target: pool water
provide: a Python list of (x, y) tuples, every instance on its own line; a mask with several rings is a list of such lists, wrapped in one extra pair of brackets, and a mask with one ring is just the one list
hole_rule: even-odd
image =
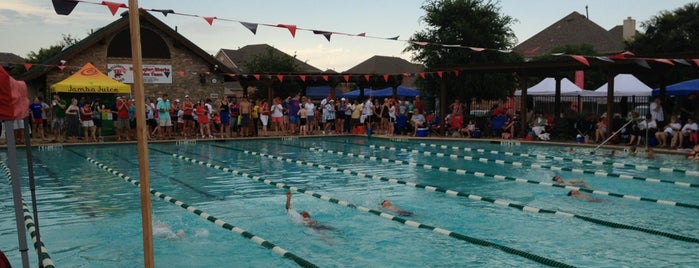
[[(415, 163), (524, 179), (549, 182), (555, 174), (568, 179), (584, 179), (598, 190), (697, 205), (699, 200), (698, 188), (531, 167), (531, 164), (605, 172), (699, 184), (699, 177), (680, 173), (558, 161), (545, 158), (515, 157), (487, 152), (492, 150), (661, 167), (673, 167), (694, 171), (699, 167), (676, 156), (661, 156), (656, 159), (579, 152), (567, 153), (560, 146), (507, 145), (465, 141), (429, 141), (446, 147), (429, 147), (424, 140), (414, 141), (359, 137), (325, 137), (301, 139), (207, 142), (188, 144), (160, 143), (149, 145), (150, 177), (152, 188), (260, 237), (320, 267), (459, 267), (468, 266), (501, 267), (505, 266), (538, 267), (543, 264), (490, 247), (481, 246), (425, 229), (416, 228), (363, 211), (295, 192), (291, 206), (299, 211), (306, 210), (321, 224), (332, 226), (334, 231), (318, 231), (296, 224), (287, 217), (284, 208), (286, 190), (214, 168), (172, 157), (176, 154), (314, 192), (374, 210), (381, 210), (379, 203), (385, 199), (416, 214), (407, 219), (575, 266), (592, 267), (620, 267), (699, 266), (699, 244), (633, 230), (615, 228), (565, 216), (528, 212), (500, 205), (359, 176), (355, 172), (422, 184), (543, 209), (562, 211), (606, 221), (655, 230), (692, 238), (699, 238), (699, 210), (594, 194), (602, 202), (591, 202), (566, 196), (568, 189), (425, 168)], [(60, 150), (34, 152), (38, 202), (42, 239), (57, 267), (143, 267), (139, 188), (85, 160), (90, 158), (136, 179), (139, 175), (136, 145), (67, 146)], [(296, 267), (295, 262), (159, 198), (153, 197), (153, 220), (186, 233), (184, 238), (154, 238), (156, 267), (207, 267), (214, 266), (267, 267)], [(21, 265), (17, 246), (11, 189), (8, 183), (0, 183), (0, 207), (5, 216), (0, 218), (0, 246), (15, 267)], [(449, 154), (521, 162), (522, 166), (449, 157)], [(26, 174), (26, 160), (20, 149), (20, 174)], [(486, 149), (482, 153), (457, 149), (452, 146)], [(23, 195), (28, 201), (29, 192), (25, 179)], [(36, 253), (30, 249), (30, 261), (36, 262)], [(384, 149), (379, 146), (409, 149), (405, 151)], [(348, 172), (332, 171), (325, 167), (335, 167)], [(388, 160), (402, 160), (402, 165)]]

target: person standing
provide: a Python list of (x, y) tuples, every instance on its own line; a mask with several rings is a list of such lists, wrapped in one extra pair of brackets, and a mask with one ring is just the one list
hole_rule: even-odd
[(299, 122), (298, 117), (298, 112), (301, 106), (300, 103), (299, 95), (297, 93), (294, 97), (289, 100), (288, 105), (288, 109), (290, 133), (292, 134), (296, 133), (297, 129), (296, 129)]
[(66, 110), (67, 131), (66, 132), (68, 141), (75, 141), (78, 136), (79, 138), (80, 124), (79, 119), (80, 109), (78, 106), (78, 100), (74, 98), (71, 99), (71, 103)]
[(657, 123), (658, 126), (664, 126), (664, 113), (662, 105), (662, 99), (659, 97), (655, 97), (653, 102), (649, 105), (651, 115), (653, 120)]
[(270, 114), (270, 109), (269, 105), (266, 100), (262, 100), (262, 103), (260, 107), (260, 120), (262, 124), (262, 131), (264, 136), (268, 136), (268, 126)]
[(221, 138), (230, 138), (230, 126), (229, 128), (230, 122), (230, 108), (229, 103), (226, 97), (224, 96), (223, 96), (220, 101), (219, 106), (219, 115), (221, 123), (220, 126), (219, 133)]
[(182, 132), (185, 139), (191, 134), (196, 137), (195, 123), (194, 114), (194, 104), (191, 99), (189, 95), (185, 95), (185, 99), (182, 107), (183, 113), (182, 117), (184, 121), (184, 125), (182, 129)]
[[(372, 96), (369, 96), (362, 107), (362, 114), (360, 119), (361, 123), (366, 123), (367, 134), (368, 133), (372, 130), (371, 129), (373, 119), (374, 109), (374, 105), (372, 100)], [(361, 118), (365, 118), (362, 121)]]
[(161, 101), (157, 103), (156, 107), (158, 112), (158, 124), (160, 128), (160, 136), (168, 139), (171, 135), (172, 121), (170, 116), (171, 104), (168, 97), (168, 94), (163, 94)]
[(241, 136), (246, 137), (250, 136), (249, 129), (249, 125), (251, 120), (252, 104), (252, 103), (248, 101), (247, 97), (243, 97), (239, 105), (240, 105), (241, 120), (240, 125), (241, 123)]
[(37, 136), (40, 137), (42, 142), (46, 140), (45, 138), (43, 124), (44, 124), (44, 120), (43, 116), (44, 106), (42, 105), (42, 101), (40, 97), (35, 97), (33, 102), (28, 106), (31, 112), (33, 132), (39, 135)]
[(85, 103), (80, 109), (80, 120), (82, 121), (82, 125), (84, 129), (84, 138), (85, 142), (97, 141), (95, 134), (95, 126), (92, 117), (93, 113), (92, 106)]
[(57, 94), (53, 96), (52, 106), (53, 112), (53, 120), (51, 124), (51, 129), (53, 130), (55, 137), (56, 142), (63, 142), (65, 137), (65, 133), (66, 123), (65, 121), (66, 117), (66, 110), (68, 106), (66, 101), (60, 98)]
[(104, 107), (104, 105), (100, 105), (100, 101), (99, 99), (95, 99), (91, 105), (92, 109), (92, 118), (95, 129), (95, 136), (97, 137), (98, 141), (103, 141), (102, 132), (102, 120), (101, 115), (103, 111)]

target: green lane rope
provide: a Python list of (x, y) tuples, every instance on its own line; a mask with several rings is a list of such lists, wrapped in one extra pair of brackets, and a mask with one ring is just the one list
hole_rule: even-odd
[[(270, 242), (243, 229), (230, 224), (181, 201), (159, 192), (151, 188), (149, 190), (151, 194), (155, 196), (182, 208), (211, 222), (224, 229), (237, 233), (246, 238), (284, 257), (292, 260), (302, 267), (314, 268), (318, 266)], [(85, 158), (89, 162), (113, 175), (121, 178), (139, 188), (140, 183), (126, 175), (97, 161), (94, 159), (85, 156), (72, 150), (67, 150)]]
[[(54, 263), (49, 254), (47, 249), (44, 244), (43, 241), (39, 243), (36, 237), (36, 226), (33, 220), (32, 215), (23, 199), (22, 201), (25, 226), (31, 237), (35, 249), (39, 255), (39, 258), (43, 267), (46, 268), (55, 268)], [(9, 182), (12, 183), (11, 171), (4, 162), (5, 161), (0, 161), (0, 166), (4, 171)]]
[[(467, 147), (451, 146), (435, 144), (420, 143), (420, 146), (438, 147), (444, 149), (464, 150), (469, 152), (474, 151), (482, 153), (500, 154), (509, 156), (513, 156), (535, 158), (541, 158), (559, 161), (566, 161), (574, 163), (582, 164), (605, 165), (610, 165), (619, 168), (623, 167), (626, 168), (634, 168), (640, 170), (646, 170), (650, 169), (654, 170), (658, 170), (662, 172), (675, 172), (693, 176), (699, 176), (699, 171), (695, 171), (675, 168), (660, 167), (652, 166), (623, 163), (619, 163), (611, 161), (598, 161), (572, 158), (568, 158), (538, 154), (516, 153), (506, 152), (502, 152), (495, 150), (476, 149)], [(699, 186), (691, 186), (694, 187), (699, 187)], [(687, 186), (686, 184), (681, 186)]]
[(544, 209), (513, 203), (505, 200), (489, 198), (471, 194), (456, 191), (436, 186), (422, 184), (374, 175), (370, 175), (363, 173), (331, 166), (324, 165), (306, 161), (298, 160), (256, 152), (215, 145), (211, 145), (215, 147), (243, 152), (247, 154), (265, 157), (284, 162), (294, 163), (300, 165), (312, 167), (315, 166), (319, 168), (358, 176), (364, 178), (370, 178), (375, 180), (404, 185), (422, 189), (429, 191), (440, 192), (452, 196), (466, 197), (472, 200), (482, 201), (513, 208), (523, 211), (538, 213), (543, 213), (576, 218), (590, 222), (610, 227), (639, 231), (655, 235), (659, 235), (678, 240), (690, 242), (699, 243), (698, 239), (656, 230), (633, 226), (594, 218), (561, 211)]
[(182, 155), (151, 149), (155, 151), (171, 155), (174, 158), (223, 171), (237, 176), (241, 176), (249, 178), (255, 181), (261, 182), (271, 186), (301, 193), (335, 204), (355, 209), (359, 211), (370, 213), (386, 219), (398, 222), (408, 226), (420, 229), (425, 229), (476, 245), (495, 248), (507, 253), (520, 256), (551, 267), (575, 267), (570, 265), (540, 256), (516, 249), (480, 239), (471, 237), (445, 229), (420, 223), (415, 221), (405, 219), (388, 213), (354, 204), (325, 195), (318, 194), (312, 191), (284, 184), (236, 170), (223, 167), (219, 165), (190, 158)]
[[(545, 186), (573, 189), (599, 195), (616, 197), (630, 200), (651, 202), (658, 204), (696, 209), (699, 209), (699, 205), (685, 203), (673, 201), (649, 198), (631, 195), (621, 194), (598, 190), (589, 189), (566, 185), (556, 184), (544, 181), (529, 180), (507, 176), (467, 170), (461, 169), (457, 169), (446, 167), (442, 167), (426, 164), (386, 158), (381, 158), (373, 156), (368, 156), (360, 154), (348, 153), (312, 147), (306, 147), (290, 145), (285, 146), (291, 146), (310, 149), (312, 151), (334, 153), (338, 155), (342, 155), (356, 157), (360, 159), (368, 159), (374, 161), (378, 161), (386, 163), (391, 163), (402, 164), (417, 167), (422, 167), (425, 169), (432, 169), (447, 172), (452, 172), (463, 175), (468, 174), (478, 177), (490, 177), (495, 179), (508, 180), (523, 183), (527, 183)], [(497, 160), (496, 163), (498, 163), (502, 160)]]

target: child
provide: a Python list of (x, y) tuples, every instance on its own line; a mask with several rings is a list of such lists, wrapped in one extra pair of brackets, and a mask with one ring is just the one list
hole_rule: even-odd
[(299, 109), (298, 113), (297, 113), (300, 119), (300, 123), (299, 121), (300, 127), (300, 135), (304, 136), (307, 135), (307, 125), (308, 111), (304, 108), (300, 109)]
[(474, 120), (469, 120), (469, 121), (466, 127), (461, 129), (460, 132), (461, 132), (463, 136), (467, 137), (467, 138), (472, 136), (472, 134), (477, 130)]

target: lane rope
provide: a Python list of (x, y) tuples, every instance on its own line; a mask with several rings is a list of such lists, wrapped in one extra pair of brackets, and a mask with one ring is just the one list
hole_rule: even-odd
[[(32, 215), (23, 198), (22, 201), (23, 211), (25, 227), (29, 233), (33, 242), (34, 247), (38, 254), (42, 265), (41, 266), (45, 268), (55, 268), (54, 263), (49, 254), (47, 249), (42, 240), (39, 244), (36, 237), (36, 226), (33, 220)], [(9, 168), (4, 162), (0, 160), (0, 166), (3, 170), (11, 185), (12, 179), (11, 172)]]
[[(155, 196), (182, 208), (211, 222), (222, 228), (236, 233), (252, 241), (257, 244), (274, 252), (281, 256), (292, 260), (302, 267), (314, 268), (319, 267), (314, 264), (268, 241), (245, 230), (228, 223), (181, 201), (157, 191), (152, 188), (149, 190), (151, 194)], [(140, 186), (141, 183), (120, 172), (103, 164), (96, 160), (69, 149), (67, 150), (84, 158), (89, 162), (113, 175), (121, 178), (137, 187)]]
[(312, 147), (306, 147), (290, 145), (285, 146), (291, 146), (310, 149), (312, 151), (331, 153), (334, 153), (341, 156), (350, 156), (362, 159), (367, 159), (387, 163), (392, 163), (437, 170), (445, 172), (453, 172), (457, 174), (464, 175), (468, 174), (478, 177), (490, 177), (496, 179), (514, 181), (520, 183), (527, 183), (545, 186), (572, 189), (605, 196), (609, 196), (627, 199), (627, 200), (644, 201), (658, 204), (696, 209), (699, 209), (699, 205), (685, 203), (673, 201), (650, 198), (631, 195), (621, 194), (598, 190), (589, 189), (566, 185), (555, 184), (550, 182), (542, 181), (530, 180), (495, 174), (490, 174), (482, 172), (436, 166), (415, 162), (368, 156), (362, 154), (348, 153)]
[(581, 219), (589, 222), (615, 228), (633, 230), (666, 237), (677, 240), (690, 242), (699, 243), (699, 239), (680, 235), (651, 229), (624, 224), (608, 221), (561, 211), (544, 209), (519, 204), (500, 199), (489, 198), (448, 189), (437, 186), (428, 185), (375, 175), (370, 175), (352, 170), (335, 167), (306, 161), (298, 160), (251, 151), (215, 145), (210, 146), (242, 152), (246, 154), (264, 157), (271, 159), (290, 163), (294, 163), (301, 166), (316, 167), (346, 174), (355, 175), (362, 178), (370, 178), (375, 180), (404, 185), (429, 191), (438, 192), (453, 196), (465, 197), (472, 200), (488, 202), (494, 204), (534, 213), (541, 213), (550, 214)]
[(337, 199), (326, 195), (322, 195), (315, 192), (294, 186), (290, 186), (283, 183), (275, 182), (258, 176), (232, 169), (208, 162), (198, 160), (174, 153), (171, 153), (151, 148), (150, 150), (170, 155), (174, 158), (230, 173), (236, 176), (241, 176), (275, 187), (305, 194), (331, 203), (355, 209), (359, 211), (370, 213), (383, 218), (401, 223), (408, 226), (420, 229), (425, 229), (476, 245), (495, 248), (507, 253), (520, 256), (551, 267), (576, 267), (571, 265), (560, 262), (520, 250), (477, 238), (475, 238), (445, 229), (420, 223), (415, 221), (405, 219), (388, 213), (354, 204), (347, 201)]
[[(699, 187), (699, 184), (695, 184), (686, 182), (644, 177), (614, 173), (610, 173), (602, 171), (596, 171), (573, 168), (553, 166), (538, 164), (525, 164), (521, 162), (502, 160), (498, 160), (481, 157), (468, 156), (455, 154), (450, 154), (413, 149), (399, 148), (388, 146), (367, 145), (348, 142), (324, 141), (331, 142), (364, 146), (369, 146), (370, 148), (384, 150), (405, 152), (409, 152), (429, 156), (460, 158), (469, 161), (492, 162), (492, 163), (514, 165), (512, 166), (528, 167), (540, 169), (548, 169), (556, 171), (567, 171), (580, 174), (590, 174), (599, 176), (623, 179), (629, 179), (647, 182), (658, 183), (667, 183), (684, 187)], [(552, 159), (558, 161), (565, 161), (565, 158), (542, 155), (533, 155), (540, 158)], [(522, 156), (518, 153), (504, 152), (504, 155), (513, 156)], [(582, 163), (583, 159), (570, 159), (575, 163)], [(480, 153), (486, 153), (485, 149), (475, 149)], [(487, 150), (492, 154), (498, 154), (502, 152)], [(442, 149), (449, 149), (445, 146), (438, 146)], [(437, 144), (430, 144), (436, 146), (429, 146), (437, 149)], [(473, 152), (470, 148), (466, 148), (468, 152)], [(421, 143), (420, 146), (428, 146), (424, 143)], [(591, 162), (590, 160), (583, 160)]]
[[(526, 157), (533, 158), (541, 158), (559, 161), (566, 161), (574, 163), (583, 164), (603, 165), (607, 165), (619, 168), (632, 168), (640, 170), (649, 170), (647, 169), (657, 170), (663, 172), (674, 172), (694, 176), (699, 176), (699, 171), (681, 169), (677, 168), (660, 167), (644, 165), (640, 165), (624, 163), (619, 163), (611, 161), (599, 161), (574, 158), (568, 158), (555, 156), (551, 156), (539, 154), (515, 153), (507, 152), (503, 152), (495, 150), (476, 149), (468, 147), (451, 146), (435, 144), (419, 143), (420, 146), (447, 149), (461, 150), (469, 152), (474, 152), (496, 154), (500, 154), (508, 156)], [(699, 186), (691, 186), (694, 187), (699, 187)]]

